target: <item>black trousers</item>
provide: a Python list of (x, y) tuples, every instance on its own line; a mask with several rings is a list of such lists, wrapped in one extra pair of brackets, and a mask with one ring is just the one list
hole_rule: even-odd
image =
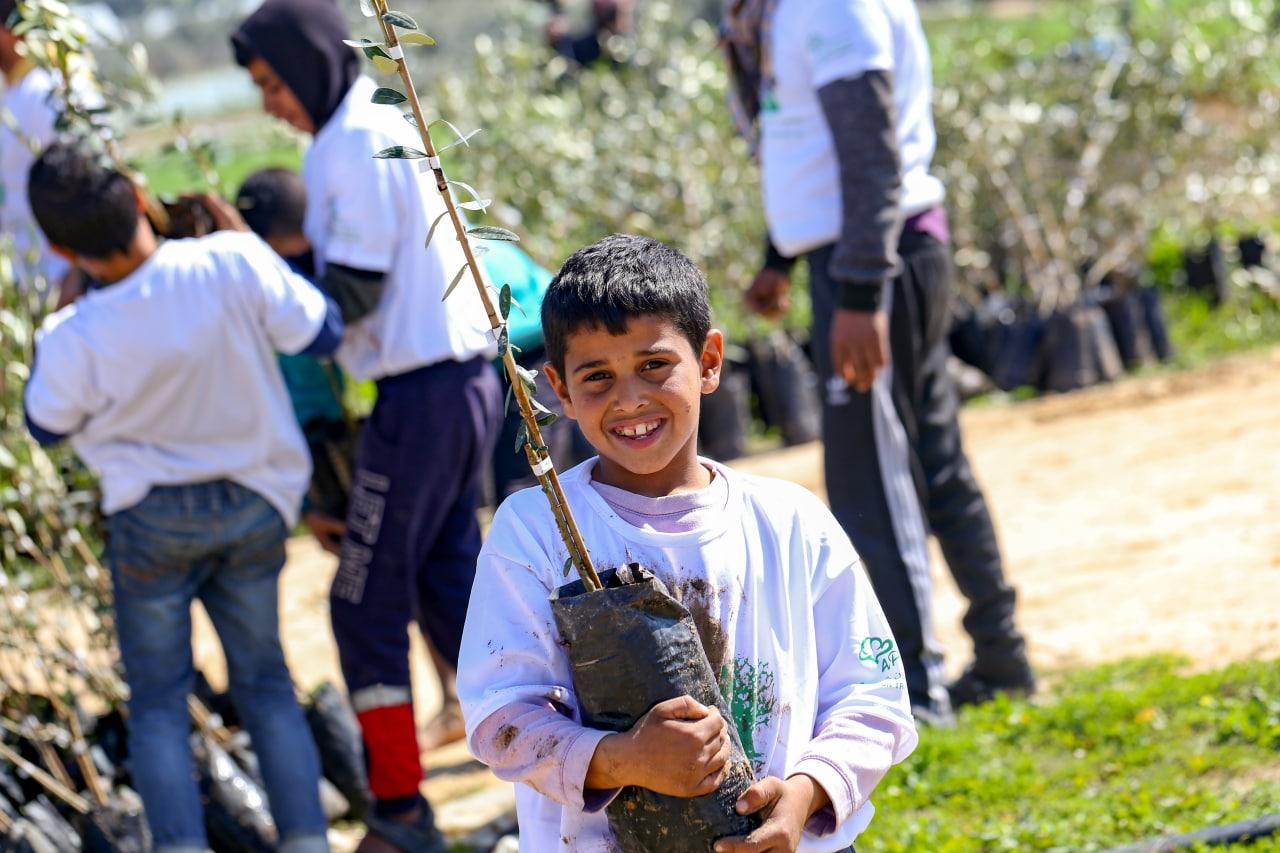
[(976, 669), (994, 679), (1019, 674), (1025, 663), (1024, 641), (1014, 625), (1015, 593), (1005, 580), (999, 548), (987, 505), (964, 453), (958, 421), (958, 395), (947, 370), (952, 272), (949, 247), (922, 232), (904, 231), (899, 248), (904, 268), (884, 296), (890, 319), (891, 363), (868, 394), (857, 393), (831, 374), (830, 329), (837, 290), (827, 271), (834, 247), (825, 247), (808, 254), (813, 308), (814, 363), (824, 384), (824, 469), (831, 508), (860, 553), (899, 646), (912, 703), (937, 710), (948, 706), (942, 668), (942, 653), (931, 628), (927, 534), (935, 534), (960, 591), (970, 602), (963, 626), (973, 639)]

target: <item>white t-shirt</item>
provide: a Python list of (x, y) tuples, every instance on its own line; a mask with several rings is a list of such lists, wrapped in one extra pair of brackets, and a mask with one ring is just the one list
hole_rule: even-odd
[(423, 249), (430, 226), (446, 210), (430, 172), (419, 171), (420, 160), (374, 160), (375, 153), (393, 145), (423, 148), (417, 133), (395, 107), (370, 103), (376, 84), (365, 76), (356, 81), (336, 112), (317, 134), (304, 160), (303, 175), (309, 195), (305, 226), (319, 265), (334, 263), (358, 269), (388, 273), (380, 303), (369, 316), (349, 326), (337, 360), (356, 379), (387, 377), (446, 360), (464, 361), (493, 349), (486, 316), (474, 284), (466, 278), (443, 303), (442, 296), (466, 260), (449, 222), (441, 221), (428, 248)]
[[(693, 614), (734, 716), (734, 723), (758, 775), (785, 777), (800, 768), (816, 777), (840, 802), (833, 831), (818, 836), (806, 831), (799, 849), (811, 853), (844, 850), (869, 823), (874, 810), (865, 790), (855, 793), (858, 733), (890, 733), (892, 763), (905, 759), (917, 742), (902, 671), (888, 626), (855, 551), (827, 508), (813, 495), (795, 484), (742, 475), (703, 459), (728, 484), (728, 506), (711, 524), (689, 532), (661, 533), (637, 528), (619, 517), (589, 482), (595, 458), (562, 475), (561, 483), (598, 570), (635, 561), (652, 570)], [(557, 703), (579, 719), (567, 655), (559, 644), (548, 596), (563, 583), (566, 554), (542, 491), (530, 488), (507, 499), (499, 509), (481, 553), (459, 659), (458, 688), (470, 739), (485, 719), (510, 703)], [(604, 812), (585, 813), (579, 788), (573, 802), (559, 802), (523, 783), (516, 785), (521, 851), (590, 853), (618, 850)], [(504, 744), (518, 750), (517, 734)], [(881, 774), (891, 761), (886, 750)]]
[(297, 353), (315, 340), (327, 313), (324, 294), (294, 272), (254, 234), (222, 232), (209, 237), (165, 242), (138, 270), (119, 282), (90, 292), (46, 320), (37, 337), (35, 369), (26, 390), (27, 414), (38, 427), (69, 436), (77, 453), (101, 478), (104, 513), (114, 513), (140, 502), (154, 486), (230, 479), (264, 496), (292, 527), (310, 476), (310, 457), (292, 410), (274, 353)]
[[(32, 272), (38, 271), (51, 281), (60, 278), (69, 268), (67, 262), (51, 252), (32, 214), (27, 193), (29, 172), (38, 154), (54, 137), (57, 111), (48, 99), (56, 90), (53, 77), (44, 69), (32, 68), (11, 86), (5, 87), (0, 95), (0, 232), (12, 235), (19, 258), (19, 281), (25, 281)], [(27, 254), (34, 254), (33, 266), (27, 266)], [(10, 126), (10, 119), (17, 130)]]
[(941, 203), (945, 194), (940, 180), (928, 173), (936, 142), (931, 106), (932, 86), (930, 57), (916, 6), (912, 0), (781, 0), (775, 13), (771, 45), (774, 80), (765, 82), (760, 119), (762, 172), (766, 217), (772, 240), (781, 253), (791, 258), (836, 241), (841, 233), (842, 205), (838, 163), (830, 129), (817, 93), (825, 85), (873, 70), (892, 71), (903, 182), (900, 206), (907, 217)]

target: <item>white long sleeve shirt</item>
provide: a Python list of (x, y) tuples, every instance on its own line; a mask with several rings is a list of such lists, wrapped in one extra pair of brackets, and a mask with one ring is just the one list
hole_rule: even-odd
[[(699, 528), (675, 534), (644, 530), (620, 518), (590, 484), (593, 459), (564, 474), (561, 482), (598, 569), (638, 562), (653, 571), (692, 613), (742, 740), (758, 776), (812, 775), (830, 795), (833, 805), (808, 823), (799, 850), (809, 853), (844, 850), (871, 821), (870, 791), (892, 764), (902, 761), (918, 743), (894, 640), (853, 547), (826, 507), (814, 495), (791, 483), (745, 476), (709, 462), (728, 487), (727, 509)], [(562, 584), (566, 554), (541, 491), (528, 490), (510, 497), (499, 510), (481, 555), (462, 645), (458, 683), (471, 751), (502, 778), (516, 782), (522, 851), (617, 851), (603, 808), (609, 793), (583, 790), (586, 772), (597, 744), (607, 734), (581, 726), (568, 659), (554, 624), (548, 596)]]

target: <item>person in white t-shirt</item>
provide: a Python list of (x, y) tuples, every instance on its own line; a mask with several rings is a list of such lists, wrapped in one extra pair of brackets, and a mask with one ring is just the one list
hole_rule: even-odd
[[(999, 691), (1029, 692), (1036, 686), (1014, 618), (1016, 592), (1006, 581), (991, 515), (962, 448), (956, 388), (947, 370), (952, 272), (943, 185), (929, 170), (935, 147), (930, 56), (914, 0), (731, 0), (726, 9), (724, 40), (732, 74), (731, 101), (739, 128), (756, 149), (760, 160), (769, 243), (764, 267), (747, 291), (748, 306), (769, 317), (785, 313), (793, 260), (804, 255), (810, 274), (813, 354), (823, 389), (825, 477), (831, 509), (859, 549), (900, 645), (918, 718), (949, 724), (952, 706), (984, 701)], [(932, 632), (927, 535), (935, 534), (958, 586), (971, 605), (963, 623), (974, 641), (974, 660), (960, 679), (948, 685), (943, 678), (942, 651)]]
[(32, 217), (26, 190), (28, 173), (40, 150), (54, 139), (58, 113), (56, 80), (45, 70), (34, 66), (20, 51), (21, 38), (13, 34), (10, 25), (17, 9), (17, 0), (0, 0), (0, 71), (4, 76), (4, 87), (0, 95), (0, 231), (13, 241), (19, 283), (24, 285), (41, 276), (50, 287), (57, 287), (71, 267), (51, 249)]
[(503, 779), (516, 782), (521, 851), (590, 853), (619, 850), (604, 810), (621, 788), (632, 785), (683, 798), (715, 791), (724, 780), (732, 724), (760, 780), (737, 803), (740, 813), (761, 813), (765, 823), (746, 839), (721, 839), (713, 849), (727, 853), (761, 850), (845, 851), (872, 818), (871, 789), (918, 743), (894, 639), (856, 552), (825, 506), (805, 489), (786, 482), (742, 475), (696, 455), (701, 396), (717, 389), (723, 357), (723, 334), (712, 328), (706, 280), (690, 260), (661, 242), (616, 234), (571, 256), (549, 287), (541, 312), (549, 360), (545, 370), (565, 410), (600, 454), (562, 476), (563, 490), (598, 569), (637, 563), (652, 571), (691, 613), (734, 720), (686, 696), (659, 703), (627, 732), (586, 728), (548, 598), (563, 584), (567, 552), (540, 488), (514, 494), (498, 509), (480, 558), (474, 600), (467, 617), (458, 681), (472, 753)]
[(358, 52), (342, 44), (349, 36), (346, 20), (334, 0), (266, 0), (231, 37), (236, 58), (261, 90), (265, 111), (314, 137), (302, 167), (308, 198), (304, 231), (313, 248), (319, 284), (340, 304), (348, 330), (337, 359), (349, 377), (377, 381), (378, 401), (360, 437), (355, 482), (346, 520), (309, 518), (322, 542), (344, 532), (329, 604), (344, 677), (364, 733), (374, 805), (364, 850), (443, 850), (429, 807), (418, 792), (422, 778), (410, 683), (408, 626), (415, 619), (448, 666), (454, 666), (481, 541), (476, 512), (483, 475), (502, 419), (501, 383), (487, 359), (495, 350), (478, 293), (467, 285), (442, 298), (466, 262), (461, 245), (444, 226), (426, 246), (427, 233), (446, 209), (430, 173), (413, 161), (373, 158), (381, 150), (396, 145), (421, 147), (417, 133), (396, 107), (371, 103), (377, 85), (359, 72)]
[[(121, 655), (129, 688), (131, 772), (159, 851), (205, 850), (207, 841), (189, 738), (188, 697), (195, 683), (190, 644), (192, 599), (201, 599), (226, 651), (230, 691), (257, 753), (284, 852), (327, 852), (326, 822), (319, 802), (319, 761), (283, 655), (278, 630), (278, 577), (310, 472), (306, 448), (290, 406), (275, 352), (331, 354), (341, 339), (342, 324), (336, 308), (251, 233), (225, 233), (158, 244), (133, 183), (85, 146), (60, 141), (47, 147), (32, 167), (28, 190), (33, 213), (54, 250), (97, 282), (87, 294), (47, 318), (36, 339), (35, 362), (24, 395), (29, 430), (44, 445), (69, 437), (74, 450), (100, 478)], [(235, 225), (234, 210), (214, 207), (224, 225)]]

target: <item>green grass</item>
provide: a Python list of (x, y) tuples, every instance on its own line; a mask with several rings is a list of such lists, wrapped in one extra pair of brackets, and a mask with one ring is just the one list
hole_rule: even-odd
[(1165, 300), (1170, 337), (1175, 349), (1174, 367), (1194, 367), (1225, 356), (1265, 346), (1280, 344), (1280, 302), (1258, 291), (1238, 293), (1229, 303), (1214, 308), (1200, 295), (1183, 292), (1171, 294)]
[[(858, 851), (1097, 850), (1167, 833), (1185, 832), (1280, 811), (1280, 662), (1249, 662), (1206, 674), (1182, 675), (1182, 663), (1173, 657), (1154, 657), (1066, 673), (1047, 698), (1033, 702), (1001, 700), (963, 713), (955, 730), (923, 730), (918, 750), (882, 782), (874, 797), (878, 813), (868, 831), (858, 839)], [(1247, 850), (1280, 850), (1280, 842), (1274, 839)]]
[[(224, 149), (218, 158), (217, 171), (228, 191), (234, 191), (249, 174), (259, 169), (271, 167), (301, 168), (302, 152), (296, 143), (283, 136), (271, 139), (265, 144), (244, 144)], [(202, 188), (199, 174), (188, 157), (175, 152), (161, 153), (154, 152), (139, 158), (136, 164), (147, 178), (149, 186), (157, 193), (163, 195), (174, 195)]]

